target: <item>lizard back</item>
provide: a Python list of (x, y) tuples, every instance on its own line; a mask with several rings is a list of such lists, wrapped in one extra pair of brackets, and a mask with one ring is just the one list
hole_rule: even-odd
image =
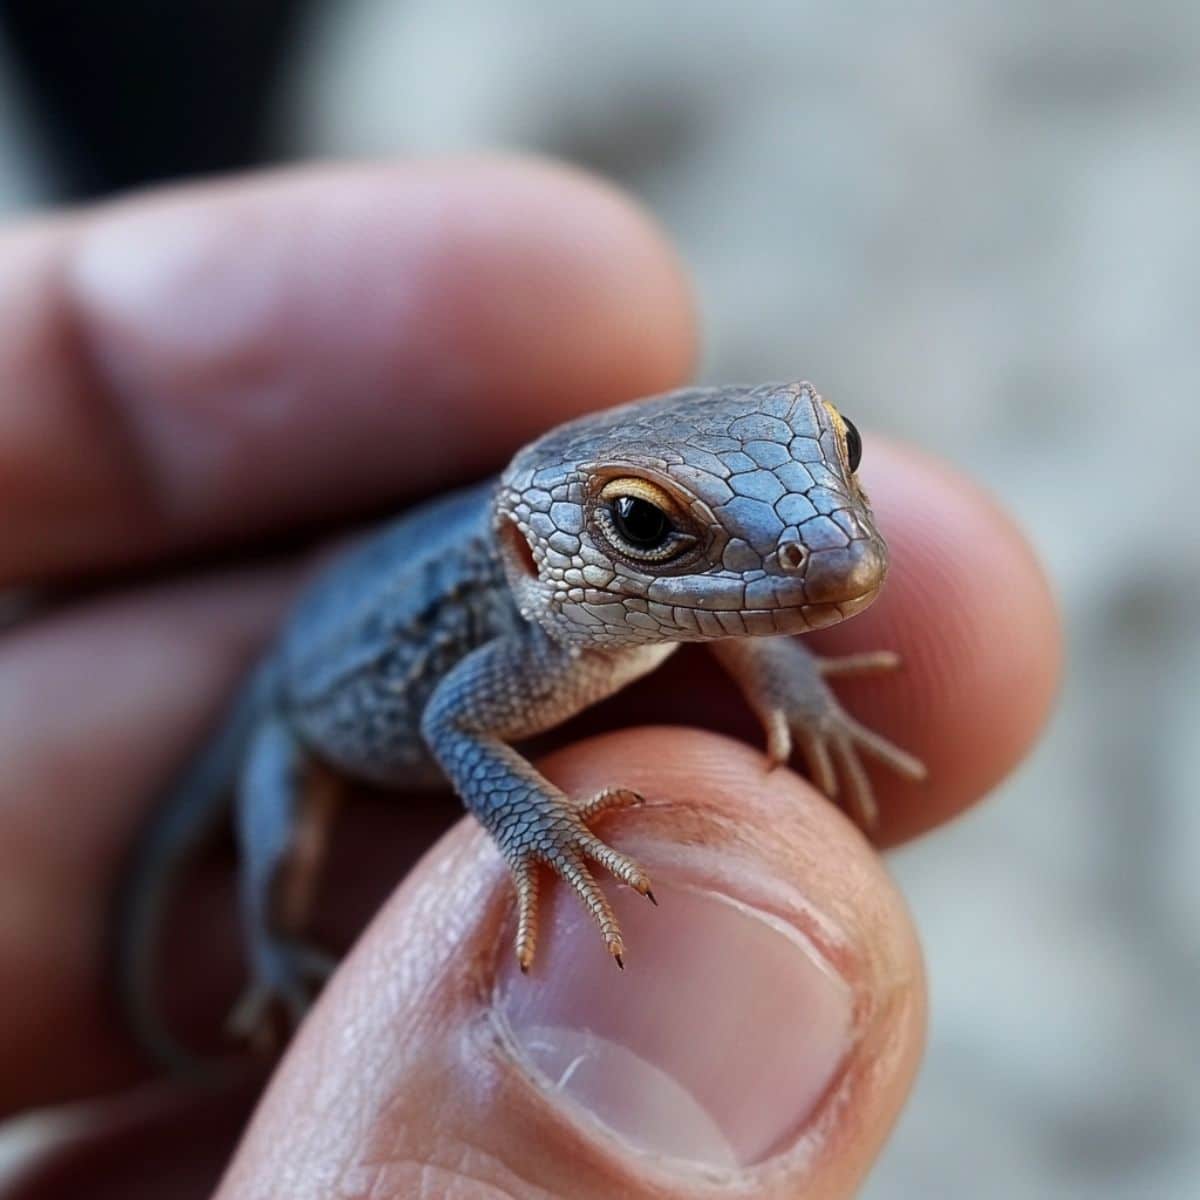
[[(452, 493), (421, 506), (367, 536), (322, 571), (297, 604), (282, 633), (278, 650), (281, 707), (298, 734), (321, 758), (377, 783), (412, 782), (413, 771), (430, 764), (420, 733), (420, 718), (433, 687), (467, 652), (521, 623), (497, 556), (489, 523), (494, 481)], [(384, 760), (391, 764), (385, 772), (371, 766)]]

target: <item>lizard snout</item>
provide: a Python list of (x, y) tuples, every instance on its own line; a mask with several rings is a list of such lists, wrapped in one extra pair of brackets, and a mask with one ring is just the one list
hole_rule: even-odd
[(804, 577), (804, 589), (807, 602), (821, 604), (836, 604), (871, 596), (878, 591), (883, 582), (887, 567), (887, 554), (882, 540), (877, 537), (854, 539), (845, 547), (821, 549), (808, 554)]

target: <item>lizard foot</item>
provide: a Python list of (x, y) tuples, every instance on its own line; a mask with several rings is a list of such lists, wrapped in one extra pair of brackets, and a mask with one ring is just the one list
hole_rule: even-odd
[(812, 674), (795, 681), (784, 705), (764, 708), (762, 714), (767, 734), (767, 752), (773, 766), (789, 761), (794, 736), (815, 785), (833, 800), (840, 792), (839, 774), (845, 779), (852, 816), (863, 829), (870, 830), (878, 824), (878, 807), (861, 755), (865, 753), (908, 780), (922, 781), (927, 773), (922, 762), (857, 721), (844, 710), (824, 680), (837, 676), (845, 677), (895, 670), (900, 666), (900, 657), (889, 650), (833, 658), (811, 657)]
[(734, 639), (713, 644), (718, 658), (736, 680), (765, 728), (768, 760), (773, 767), (789, 762), (795, 742), (799, 746), (814, 785), (832, 800), (838, 797), (844, 778), (851, 814), (862, 829), (871, 830), (878, 823), (878, 809), (861, 755), (869, 755), (903, 777), (917, 782), (927, 777), (924, 765), (917, 759), (869, 729), (846, 712), (829, 686), (828, 679), (892, 671), (901, 666), (898, 654), (884, 651), (829, 658), (815, 656), (792, 638), (763, 639)]
[(637, 806), (643, 802), (641, 795), (628, 789), (614, 788), (602, 791), (576, 807), (556, 797), (539, 809), (531, 828), (523, 827), (521, 844), (508, 855), (518, 896), (518, 926), (515, 951), (521, 970), (527, 972), (533, 961), (537, 943), (539, 865), (547, 865), (572, 888), (598, 925), (607, 950), (622, 969), (624, 948), (617, 920), (606, 897), (589, 870), (586, 859), (600, 864), (612, 875), (656, 904), (647, 874), (633, 859), (613, 849), (589, 830), (587, 822), (613, 810)]
[(228, 1031), (261, 1052), (270, 1052), (280, 1043), (279, 1014), (290, 1031), (299, 1025), (320, 988), (336, 967), (336, 961), (322, 951), (301, 942), (285, 939), (271, 939), (255, 948), (255, 977), (227, 1020)]

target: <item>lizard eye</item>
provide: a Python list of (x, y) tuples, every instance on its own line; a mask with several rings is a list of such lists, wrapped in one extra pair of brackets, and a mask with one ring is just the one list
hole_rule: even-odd
[(843, 416), (842, 420), (844, 425), (848, 463), (851, 473), (857, 471), (862, 457), (862, 442), (860, 433), (854, 424), (848, 419)]
[(671, 514), (677, 506), (668, 493), (650, 481), (635, 477), (611, 480), (601, 491), (595, 513), (596, 522), (604, 539), (619, 556), (641, 563), (660, 564), (668, 562), (696, 543), (696, 537), (681, 530)]
[(616, 530), (627, 543), (640, 549), (657, 547), (671, 530), (671, 524), (666, 514), (659, 508), (647, 500), (632, 496), (620, 496), (612, 502), (613, 523)]

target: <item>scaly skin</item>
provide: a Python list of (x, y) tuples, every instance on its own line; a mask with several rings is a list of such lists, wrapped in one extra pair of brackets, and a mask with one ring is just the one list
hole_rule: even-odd
[(262, 1029), (272, 1003), (280, 1000), (297, 1019), (328, 963), (299, 940), (304, 903), (281, 903), (311, 890), (295, 870), (298, 848), (308, 876), (316, 859), (304, 799), (329, 783), (330, 770), (347, 778), (400, 787), (439, 768), (494, 839), (513, 872), (519, 903), (516, 954), (525, 969), (535, 956), (539, 868), (548, 867), (572, 887), (595, 918), (609, 953), (621, 964), (624, 946), (612, 910), (586, 865), (591, 861), (653, 900), (647, 873), (590, 831), (592, 818), (641, 799), (620, 786), (578, 802), (562, 794), (511, 746), (553, 727), (657, 667), (681, 642), (707, 641), (764, 723), (770, 761), (784, 762), (797, 741), (816, 784), (833, 797), (844, 779), (855, 817), (868, 826), (876, 812), (859, 750), (913, 779), (923, 777), (922, 765), (845, 714), (824, 681), (833, 674), (893, 668), (898, 660), (886, 651), (839, 660), (817, 659), (789, 636), (830, 625), (861, 611), (876, 597), (888, 556), (855, 473), (855, 430), (807, 384), (685, 390), (590, 416), (558, 428), (519, 452), (498, 482), (445, 497), (380, 531), (333, 565), (304, 597), (226, 725), (169, 796), (148, 833), (126, 892), (120, 951), (124, 995), (135, 1030), (155, 1057), (179, 1067), (188, 1060), (156, 1019), (149, 983), (152, 945), (165, 886), (179, 861), (219, 811), (225, 785), (236, 779), (243, 918), (254, 979), (235, 1021), (250, 1036)]

